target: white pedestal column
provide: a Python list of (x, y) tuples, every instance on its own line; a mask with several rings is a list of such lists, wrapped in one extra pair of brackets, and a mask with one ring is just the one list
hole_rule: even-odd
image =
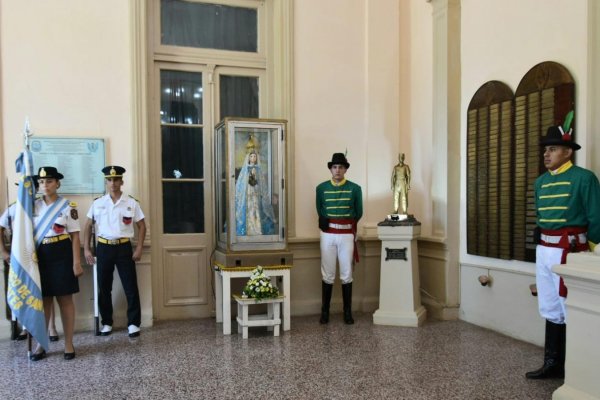
[(373, 324), (415, 327), (421, 326), (426, 317), (426, 309), (421, 305), (418, 260), (417, 241), (421, 228), (420, 223), (413, 225), (386, 221), (378, 226), (378, 237), (382, 241), (381, 256), (381, 275), (379, 309), (373, 315)]
[(566, 302), (567, 323), (565, 377), (564, 384), (553, 393), (553, 400), (562, 399), (576, 400), (587, 399), (600, 399), (600, 380), (598, 379), (600, 362), (600, 348), (598, 344), (598, 333), (600, 329), (600, 256), (589, 253), (576, 253), (568, 255), (566, 264), (553, 267), (553, 271), (562, 276), (568, 289), (568, 295)]

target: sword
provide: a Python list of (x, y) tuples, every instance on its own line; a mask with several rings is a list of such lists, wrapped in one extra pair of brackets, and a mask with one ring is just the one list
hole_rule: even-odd
[[(93, 281), (94, 303), (94, 330), (95, 336), (100, 336), (99, 314), (98, 297), (98, 282), (97, 263), (97, 259), (96, 255), (97, 253), (95, 229), (96, 230), (95, 224), (95, 220), (94, 211), (92, 207), (92, 223), (91, 232), (93, 252), (94, 257), (93, 274)], [(93, 202), (92, 205), (93, 208)]]

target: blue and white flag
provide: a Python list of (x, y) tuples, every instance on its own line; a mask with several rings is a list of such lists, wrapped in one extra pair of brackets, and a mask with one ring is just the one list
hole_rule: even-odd
[(20, 175), (17, 201), (13, 226), (13, 234), (11, 248), (10, 268), (7, 295), (9, 305), (13, 313), (44, 349), (48, 350), (48, 335), (45, 322), (41, 285), (34, 235), (33, 215), (35, 194), (35, 188), (33, 182), (33, 167), (32, 156), (28, 149), (23, 151), (16, 161), (16, 169)]

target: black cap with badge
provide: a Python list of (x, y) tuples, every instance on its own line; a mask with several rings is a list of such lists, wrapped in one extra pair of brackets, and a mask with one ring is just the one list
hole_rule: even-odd
[(56, 168), (51, 166), (49, 166), (39, 167), (38, 174), (32, 178), (35, 180), (42, 178), (50, 178), (59, 180), (65, 178), (62, 174), (58, 172)]
[(114, 165), (112, 166), (107, 166), (102, 169), (105, 178), (122, 178), (123, 175), (126, 171), (124, 167)]

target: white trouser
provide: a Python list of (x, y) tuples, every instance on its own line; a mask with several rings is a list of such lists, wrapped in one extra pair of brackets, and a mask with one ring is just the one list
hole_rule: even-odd
[(339, 260), (340, 272), (340, 279), (343, 285), (353, 281), (352, 276), (352, 266), (354, 246), (354, 234), (339, 234), (320, 232), (321, 266), (322, 280), (326, 283), (333, 284), (335, 280), (336, 266), (336, 260)]
[(565, 298), (559, 296), (559, 290), (560, 276), (551, 271), (552, 266), (561, 264), (563, 249), (555, 247), (549, 247), (541, 245), (537, 245), (536, 250), (536, 283), (537, 287), (539, 312), (542, 317), (556, 324), (564, 324), (566, 319)]

